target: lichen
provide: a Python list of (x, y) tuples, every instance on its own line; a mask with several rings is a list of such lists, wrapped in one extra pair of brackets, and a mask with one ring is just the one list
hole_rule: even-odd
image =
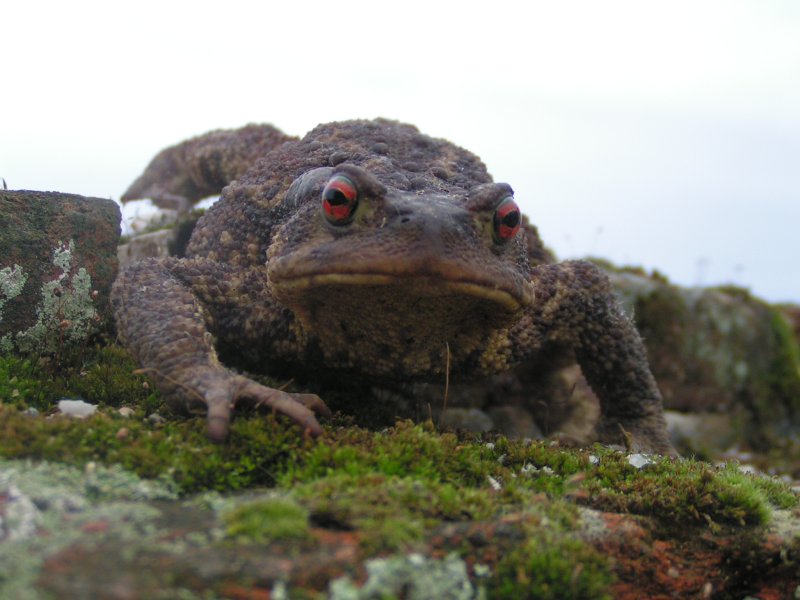
[[(84, 267), (75, 268), (75, 241), (71, 240), (67, 243), (59, 242), (53, 252), (52, 264), (60, 271), (55, 279), (45, 282), (41, 288), (41, 300), (36, 309), (36, 322), (25, 330), (8, 334), (0, 340), (0, 351), (7, 353), (14, 348), (23, 353), (56, 354), (65, 347), (83, 344), (95, 330), (97, 314), (94, 304), (91, 276)], [(0, 278), (5, 279), (2, 290), (7, 300), (19, 294), (28, 276), (16, 264), (14, 269), (7, 268), (0, 272)]]
[[(20, 295), (28, 278), (28, 276), (20, 265), (16, 264), (12, 267), (6, 267), (0, 270), (0, 323), (3, 318), (3, 310), (7, 302), (15, 298)], [(7, 335), (0, 338), (0, 353), (10, 353), (13, 349), (13, 344), (9, 336)]]
[(368, 574), (367, 580), (359, 589), (348, 576), (331, 581), (329, 592), (329, 600), (378, 600), (388, 598), (405, 598), (409, 600), (471, 600), (485, 597), (482, 591), (474, 589), (469, 579), (465, 562), (453, 553), (442, 559), (434, 559), (415, 553), (367, 561), (365, 566)]
[(152, 481), (143, 481), (118, 467), (108, 468), (97, 466), (82, 470), (55, 464), (0, 460), (0, 497), (4, 498), (4, 518), (0, 521), (0, 598), (32, 599), (47, 598), (37, 589), (35, 584), (46, 559), (82, 538), (84, 524), (96, 522), (113, 522), (121, 544), (138, 540), (146, 528), (152, 529), (152, 523), (159, 515), (158, 510), (140, 501), (147, 500), (170, 500), (176, 497), (172, 488)]
[(16, 264), (12, 267), (6, 267), (0, 270), (0, 320), (2, 320), (2, 311), (7, 301), (17, 297), (21, 292), (27, 280), (28, 276), (20, 265)]

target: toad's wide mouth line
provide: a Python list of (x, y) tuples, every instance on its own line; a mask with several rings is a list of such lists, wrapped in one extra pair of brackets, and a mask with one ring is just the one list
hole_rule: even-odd
[(297, 291), (308, 290), (320, 287), (341, 285), (366, 287), (396, 285), (401, 282), (407, 285), (411, 283), (427, 288), (433, 293), (444, 290), (448, 293), (455, 293), (479, 299), (487, 300), (497, 304), (511, 312), (515, 312), (533, 303), (533, 289), (521, 290), (522, 294), (515, 294), (503, 288), (490, 286), (480, 282), (457, 280), (452, 280), (439, 276), (405, 274), (366, 273), (321, 273), (282, 279), (273, 282), (276, 288), (287, 291)]

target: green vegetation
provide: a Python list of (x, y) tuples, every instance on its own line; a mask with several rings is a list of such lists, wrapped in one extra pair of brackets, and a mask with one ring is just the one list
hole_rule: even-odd
[(161, 408), (161, 403), (146, 377), (135, 374), (137, 366), (126, 350), (116, 345), (104, 346), (100, 345), (74, 352), (58, 364), (47, 358), (22, 358), (14, 356), (0, 356), (0, 403), (21, 408), (35, 408), (41, 411), (48, 411), (62, 398), (80, 398), (90, 403), (110, 407), (128, 406), (152, 412)]
[(624, 455), (604, 452), (597, 466), (591, 472), (593, 476), (585, 481), (584, 488), (588, 493), (590, 506), (609, 511), (651, 515), (668, 525), (682, 524), (687, 525), (706, 523), (715, 524), (765, 524), (769, 519), (772, 506), (787, 508), (797, 506), (797, 498), (786, 485), (777, 480), (742, 473), (734, 463), (718, 468), (707, 463), (690, 460), (675, 460), (658, 458), (641, 470), (631, 466)]
[[(1, 368), (16, 373), (3, 384), (4, 404), (0, 409), (0, 456), (11, 458), (38, 458), (80, 465), (90, 461), (121, 465), (143, 477), (171, 476), (184, 494), (206, 490), (228, 491), (260, 486), (300, 487), (306, 497), (330, 495), (333, 488), (343, 499), (349, 486), (366, 497), (382, 486), (411, 506), (409, 488), (428, 498), (425, 516), (441, 519), (480, 518), (500, 509), (513, 510), (525, 506), (533, 493), (555, 498), (566, 495), (584, 504), (606, 510), (653, 515), (667, 523), (765, 523), (771, 506), (794, 506), (795, 498), (782, 483), (739, 473), (734, 465), (719, 469), (702, 462), (658, 458), (641, 470), (630, 465), (625, 455), (597, 447), (594, 459), (587, 451), (566, 450), (543, 443), (524, 443), (497, 437), (488, 442), (480, 437), (439, 434), (431, 427), (401, 422), (381, 434), (357, 427), (331, 427), (321, 440), (310, 440), (280, 420), (265, 415), (242, 416), (233, 423), (231, 437), (227, 444), (217, 445), (207, 442), (203, 419), (152, 421), (140, 405), (131, 419), (122, 417), (106, 403), (97, 416), (85, 421), (33, 417), (18, 410), (34, 402), (42, 409), (43, 396), (30, 379), (33, 367), (24, 361), (5, 360)], [(101, 401), (119, 389), (119, 396), (157, 406), (143, 385), (126, 386), (99, 360), (82, 375), (68, 380), (81, 386), (87, 401)], [(108, 351), (102, 356), (119, 360), (118, 350)]]
[(614, 581), (607, 559), (596, 550), (576, 539), (546, 531), (534, 530), (526, 543), (513, 550), (499, 562), (490, 586), (492, 597), (514, 600), (522, 600), (534, 598), (544, 600), (560, 600), (566, 598), (585, 598), (610, 599), (609, 587)]
[[(211, 490), (222, 492), (268, 487), (277, 489), (276, 494), (241, 504), (222, 513), (227, 543), (258, 544), (295, 541), (313, 544), (315, 527), (354, 533), (362, 557), (429, 548), (432, 537), (452, 523), (485, 526), (488, 545), (503, 549), (491, 561), (491, 575), (483, 581), (491, 596), (508, 598), (609, 597), (613, 568), (607, 559), (581, 538), (579, 505), (605, 511), (653, 516), (664, 528), (701, 529), (767, 523), (774, 508), (795, 508), (799, 500), (781, 481), (742, 473), (735, 465), (720, 467), (692, 460), (653, 457), (643, 468), (632, 466), (626, 454), (599, 447), (588, 450), (565, 449), (546, 442), (515, 441), (499, 436), (440, 433), (430, 424), (418, 425), (403, 421), (380, 432), (352, 425), (346, 418), (333, 418), (321, 439), (309, 439), (281, 418), (260, 414), (240, 415), (232, 425), (230, 438), (226, 444), (212, 444), (206, 439), (204, 419), (150, 419), (151, 412), (164, 409), (159, 399), (123, 349), (112, 346), (88, 349), (81, 366), (52, 374), (49, 364), (9, 357), (0, 360), (0, 457), (40, 459), (83, 467), (89, 463), (120, 466), (142, 477), (171, 482), (181, 496)], [(61, 396), (80, 397), (100, 407), (96, 415), (85, 420), (33, 415), (23, 410), (32, 407), (48, 414)], [(467, 538), (441, 536), (441, 550), (468, 556), (476, 549)], [(122, 405), (135, 409), (127, 419), (116, 409)], [(515, 524), (503, 535), (502, 523)]]
[(238, 541), (262, 543), (279, 540), (294, 539), (305, 539), (309, 537), (309, 530), (308, 511), (303, 507), (294, 501), (284, 498), (276, 497), (249, 502), (238, 506), (224, 513), (222, 517), (226, 527), (226, 537)]
[(314, 521), (334, 525), (338, 528), (359, 531), (363, 547), (370, 553), (399, 550), (424, 539), (426, 534), (442, 522), (489, 519), (498, 510), (490, 489), (464, 489), (428, 478), (402, 477), (373, 473), (365, 475), (330, 475), (296, 487), (293, 494), (310, 509)]

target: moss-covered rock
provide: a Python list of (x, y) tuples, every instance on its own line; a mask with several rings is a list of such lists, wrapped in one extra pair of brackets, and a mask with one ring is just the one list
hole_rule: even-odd
[(677, 411), (723, 413), (731, 416), (743, 442), (755, 449), (765, 450), (800, 432), (800, 355), (798, 343), (784, 312), (737, 288), (682, 288), (671, 285), (662, 278), (627, 272), (612, 273), (612, 279), (628, 310), (634, 318), (647, 346), (651, 367), (662, 391), (666, 407)]
[[(15, 591), (23, 587), (61, 597), (97, 594), (103, 585), (115, 587), (134, 597), (209, 597), (251, 597), (272, 592), (297, 597), (375, 597), (370, 590), (412, 586), (416, 598), (609, 598), (631, 589), (640, 597), (701, 592), (709, 581), (720, 594), (769, 588), (786, 591), (800, 573), (795, 562), (798, 498), (779, 480), (743, 473), (734, 465), (717, 467), (691, 460), (632, 456), (606, 449), (568, 450), (545, 443), (438, 433), (431, 427), (402, 422), (382, 433), (345, 425), (329, 427), (320, 441), (303, 439), (297, 430), (267, 415), (237, 419), (228, 447), (212, 444), (202, 436), (202, 421), (185, 421), (159, 426), (145, 419), (127, 419), (103, 413), (82, 421), (34, 417), (6, 407), (0, 421), (29, 431), (22, 448), (0, 435), (0, 455), (48, 457), (47, 463), (0, 461), (0, 508), (6, 533), (0, 541), (0, 555), (9, 557), (0, 592)], [(409, 582), (408, 570), (415, 564), (447, 586), (420, 585), (424, 577)], [(704, 579), (682, 578), (678, 567), (689, 569), (691, 560), (704, 561)], [(744, 579), (740, 571), (743, 559), (759, 569)], [(127, 423), (128, 435), (118, 436), (120, 424)], [(651, 569), (651, 577), (641, 577), (641, 569)], [(215, 471), (217, 478), (197, 478)]]

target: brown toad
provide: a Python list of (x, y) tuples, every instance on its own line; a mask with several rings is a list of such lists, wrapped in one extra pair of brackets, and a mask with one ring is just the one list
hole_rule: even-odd
[[(292, 394), (265, 387), (223, 366), (217, 356), (238, 367), (284, 375), (298, 373), (380, 382), (442, 381), (448, 371), (451, 380), (496, 373), (536, 358), (555, 346), (570, 348), (601, 403), (598, 439), (619, 443), (626, 433), (636, 449), (672, 453), (665, 429), (661, 399), (638, 334), (613, 297), (606, 276), (594, 265), (578, 261), (551, 264), (534, 227), (524, 221), (508, 184), (494, 183), (478, 157), (448, 142), (422, 135), (415, 127), (381, 119), (320, 125), (298, 142), (277, 136), (272, 150), (257, 149), (252, 167), (223, 190), (222, 197), (197, 224), (185, 257), (143, 261), (122, 272), (112, 293), (119, 334), (143, 366), (151, 370), (171, 405), (207, 411), (210, 438), (225, 439), (234, 406), (243, 402), (268, 407), (291, 417), (314, 435), (322, 431), (314, 415), (328, 410), (316, 395)], [(198, 199), (193, 191), (208, 187), (200, 167), (192, 175), (164, 173), (163, 158), (152, 163), (137, 185), (156, 185), (164, 195), (190, 203)], [(224, 166), (218, 131), (164, 151), (169, 155), (201, 154), (211, 138), (213, 163)], [(241, 172), (241, 154), (235, 172)]]

